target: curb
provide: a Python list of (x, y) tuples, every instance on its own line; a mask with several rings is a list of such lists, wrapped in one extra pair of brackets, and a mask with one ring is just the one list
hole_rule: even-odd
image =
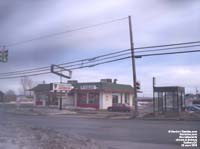
[(138, 120), (148, 120), (161, 121), (200, 121), (200, 119), (184, 119), (178, 118), (174, 119), (170, 118), (172, 119), (168, 118), (135, 118)]
[(74, 113), (67, 113), (69, 114), (63, 113), (50, 113), (46, 114), (48, 113), (32, 112), (28, 112), (28, 114), (25, 110), (24, 112), (22, 111), (5, 111), (6, 113), (19, 115), (32, 116), (61, 116), (77, 118), (95, 119), (102, 119), (119, 120), (144, 120), (148, 121), (146, 120), (159, 121), (200, 121), (200, 119), (192, 119), (176, 118), (144, 118), (140, 117), (132, 118), (129, 116), (111, 116), (107, 115), (103, 116), (96, 116), (95, 114), (89, 115)]

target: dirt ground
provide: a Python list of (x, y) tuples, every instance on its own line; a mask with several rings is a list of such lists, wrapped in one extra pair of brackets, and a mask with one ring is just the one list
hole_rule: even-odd
[(71, 134), (65, 135), (61, 135), (60, 133), (50, 130), (51, 129), (33, 128), (25, 126), (17, 126), (16, 124), (12, 123), (1, 123), (0, 128), (1, 131), (0, 136), (0, 149), (100, 149), (100, 145), (98, 144), (93, 140)]

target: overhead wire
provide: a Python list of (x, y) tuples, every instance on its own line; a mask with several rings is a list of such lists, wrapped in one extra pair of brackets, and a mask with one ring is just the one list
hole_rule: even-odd
[(186, 51), (180, 51), (172, 52), (158, 53), (146, 54), (142, 55), (138, 55), (138, 56), (143, 57), (149, 56), (153, 56), (166, 55), (176, 54), (189, 53), (193, 53), (200, 52), (200, 50), (188, 50)]
[[(125, 56), (127, 57), (116, 58), (114, 59), (101, 62), (88, 65), (76, 67), (71, 68), (70, 70), (80, 69), (90, 67), (95, 67), (95, 66), (104, 64), (113, 62), (122, 60), (127, 59), (132, 57), (130, 56)], [(191, 50), (187, 51), (183, 51), (173, 52), (157, 53), (152, 54), (136, 55), (137, 56), (145, 57), (148, 56), (152, 56), (165, 55), (174, 54), (178, 54), (189, 53), (200, 52), (200, 50)], [(19, 76), (15, 76), (7, 77), (0, 77), (0, 79), (7, 79), (16, 78), (23, 77), (23, 75)], [(44, 72), (40, 73), (27, 75), (28, 76), (35, 76), (45, 74), (52, 73), (50, 72)]]
[[(91, 25), (81, 27), (69, 30), (68, 30), (61, 32), (52, 33), (52, 34), (45, 35), (30, 39), (17, 42), (15, 43), (11, 43), (3, 46), (9, 47), (16, 46), (20, 44), (24, 44), (28, 42), (31, 42), (35, 40), (41, 40), (39, 39), (49, 38), (55, 36), (62, 35), (60, 34), (65, 34), (77, 31), (82, 30), (99, 26), (112, 23), (115, 22), (121, 21), (127, 19), (128, 19), (128, 17), (124, 17), (122, 18), (116, 19), (99, 23)], [(50, 69), (50, 66), (46, 66), (42, 67), (34, 68), (31, 69), (21, 70), (9, 72), (0, 73), (0, 75), (13, 75), (17, 73), (19, 74), (35, 72), (46, 71)], [(159, 45), (149, 46), (134, 48), (136, 51), (137, 54), (137, 50), (144, 49), (158, 48), (162, 47), (175, 46), (186, 45), (191, 44), (195, 44), (200, 43), (200, 41), (194, 41), (190, 42), (182, 42), (178, 43), (170, 44)], [(127, 50), (124, 50), (107, 54), (103, 55), (102, 55), (88, 59), (79, 60), (65, 63), (57, 64), (61, 66), (65, 66), (69, 64), (77, 63), (87, 61), (91, 61), (100, 57), (107, 56), (115, 54), (120, 53), (131, 50), (129, 49), (125, 49)], [(150, 51), (156, 51), (156, 49), (152, 50), (147, 50)], [(164, 50), (166, 49), (161, 49)], [(142, 52), (144, 51), (139, 51)], [(146, 52), (145, 50), (144, 52)]]
[(89, 28), (93, 28), (99, 26), (112, 23), (115, 22), (121, 21), (126, 19), (129, 17), (125, 17), (121, 18), (112, 20), (99, 23), (91, 25), (81, 27), (69, 30), (61, 31), (63, 32), (58, 32), (46, 35), (41, 36), (34, 38), (30, 39), (17, 42), (4, 45), (7, 47), (11, 47), (19, 45), (24, 44), (38, 40), (39, 40), (52, 37), (57, 36), (64, 34), (65, 34), (77, 31), (84, 30)]
[[(130, 55), (130, 49), (127, 49), (119, 51), (105, 54), (90, 58), (79, 60), (58, 64), (58, 65), (63, 67), (66, 68), (75, 69), (89, 67), (93, 67), (99, 64), (103, 64), (107, 62), (111, 62), (117, 60), (121, 60), (125, 59), (131, 56), (127, 56), (125, 55)], [(200, 44), (199, 46), (200, 41), (193, 41), (189, 42), (182, 42), (170, 44), (166, 44), (149, 46), (138, 47), (134, 48), (136, 54), (141, 53), (156, 52), (168, 50), (175, 50), (183, 48), (192, 48), (200, 46)], [(69, 33), (82, 30), (99, 26), (127, 19), (129, 18), (127, 17), (117, 19), (103, 22), (91, 25), (81, 27), (69, 30), (67, 30), (46, 35), (41, 36), (34, 38), (13, 43), (11, 43), (4, 46), (8, 47), (16, 46), (37, 40), (41, 40), (42, 39)], [(51, 73), (50, 70), (51, 66), (42, 66), (44, 67), (40, 67), (28, 69), (9, 72), (0, 73), (0, 80), (2, 77), (12, 77), (31, 76), (45, 74)], [(137, 57), (154, 56), (158, 55), (162, 55), (166, 54), (167, 55), (171, 53), (175, 54), (182, 53), (187, 53), (187, 51), (175, 51), (177, 52), (157, 53), (153, 53), (138, 55), (135, 56)], [(195, 52), (194, 50), (190, 50), (189, 52)], [(200, 52), (197, 49), (196, 52)], [(104, 60), (108, 60), (109, 61), (104, 61)]]
[[(123, 56), (129, 54), (130, 49), (127, 49), (123, 50), (106, 54), (90, 58), (79, 60), (74, 61), (60, 64), (58, 64), (59, 66), (68, 67), (68, 68), (74, 66), (80, 65), (84, 65), (89, 63), (93, 63), (94, 62), (103, 60), (116, 57)], [(50, 70), (50, 66), (46, 66), (48, 67), (43, 67), (32, 69), (24, 70), (20, 71), (8, 72), (4, 73), (0, 73), (0, 76), (11, 75), (24, 74), (28, 74), (32, 73), (48, 71)], [(182, 46), (169, 48), (163, 48), (159, 49), (147, 50), (136, 51), (135, 53), (150, 52), (154, 52), (168, 50), (174, 50), (182, 48), (196, 47), (200, 46), (200, 45), (191, 45), (187, 46)], [(114, 55), (115, 56), (110, 56), (110, 55)], [(135, 48), (138, 49), (140, 48)], [(121, 53), (123, 54), (118, 54)], [(71, 64), (73, 65), (68, 65)], [(119, 55), (116, 55), (117, 54)], [(109, 56), (111, 57), (108, 57)], [(103, 58), (104, 57), (106, 58)]]

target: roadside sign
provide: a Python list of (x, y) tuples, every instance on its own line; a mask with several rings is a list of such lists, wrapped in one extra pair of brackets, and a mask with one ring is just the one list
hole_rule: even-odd
[(53, 83), (53, 87), (52, 91), (69, 91), (73, 89), (74, 88), (71, 84), (63, 83)]
[(53, 73), (59, 76), (69, 79), (72, 77), (72, 71), (68, 69), (67, 69), (64, 67), (58, 66), (60, 65), (53, 65), (55, 64), (51, 65), (51, 73)]
[(97, 88), (97, 86), (95, 85), (81, 85), (80, 88), (82, 90), (96, 90)]

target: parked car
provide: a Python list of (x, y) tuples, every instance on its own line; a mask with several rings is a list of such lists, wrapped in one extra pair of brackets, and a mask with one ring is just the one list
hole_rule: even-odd
[(200, 108), (200, 104), (193, 104), (196, 106)]
[(184, 109), (188, 112), (191, 113), (196, 112), (200, 112), (200, 107), (195, 105), (191, 105), (189, 106), (188, 106)]
[(107, 108), (108, 111), (121, 112), (130, 112), (131, 111), (131, 107), (129, 105), (125, 104), (114, 104), (114, 105)]

